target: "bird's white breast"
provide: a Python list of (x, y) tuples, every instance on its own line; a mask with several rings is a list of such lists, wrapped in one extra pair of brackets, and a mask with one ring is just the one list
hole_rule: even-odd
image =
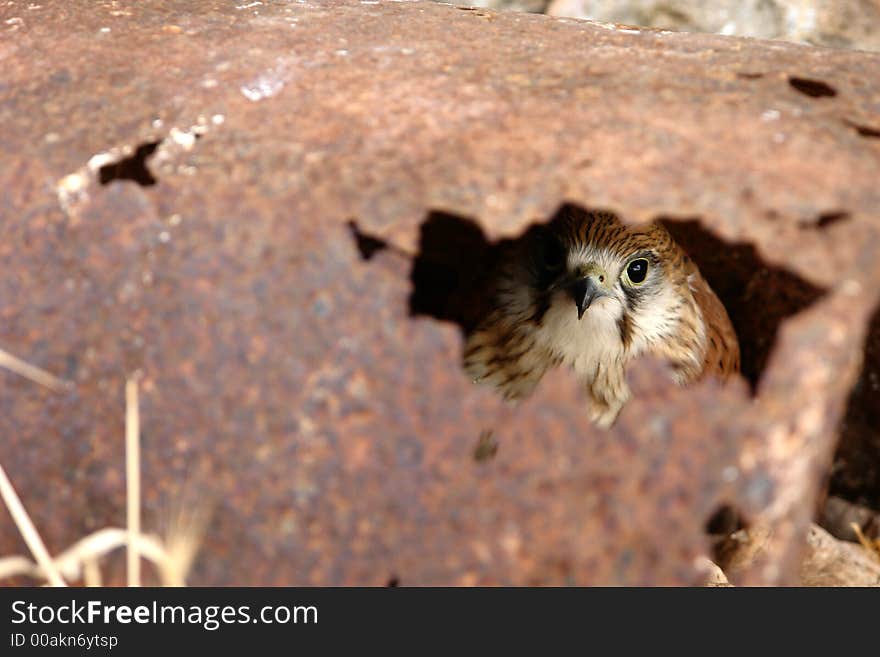
[(563, 358), (563, 363), (573, 368), (578, 375), (587, 381), (593, 380), (598, 364), (609, 366), (625, 357), (624, 348), (617, 324), (621, 309), (618, 301), (610, 298), (597, 300), (585, 313), (582, 319), (578, 320), (576, 306), (568, 301), (552, 303), (545, 316), (537, 333), (538, 341), (552, 353)]

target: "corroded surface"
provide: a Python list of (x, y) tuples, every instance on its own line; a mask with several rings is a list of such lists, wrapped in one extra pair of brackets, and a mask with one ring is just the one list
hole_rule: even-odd
[[(580, 22), (399, 2), (248, 3), (166, 3), (14, 2), (0, 8), (0, 262), (0, 347), (77, 383), (72, 394), (59, 395), (0, 373), (0, 457), (53, 552), (99, 526), (123, 523), (122, 379), (141, 371), (146, 527), (157, 527), (169, 503), (186, 490), (212, 502), (214, 514), (192, 582), (199, 584), (264, 584), (675, 583), (699, 582), (704, 523), (719, 504), (732, 504), (750, 520), (774, 526), (765, 558), (736, 582), (794, 582), (802, 542), (858, 368), (880, 274), (876, 211), (880, 204), (880, 57), (718, 37), (615, 30)], [(466, 380), (458, 364), (461, 337), (455, 325), (409, 315), (411, 255), (418, 249), (420, 224), (432, 208), (476, 218), (490, 240), (514, 234), (566, 201), (616, 210), (631, 220), (698, 217), (722, 239), (754, 243), (758, 256), (816, 290), (811, 304), (783, 323), (753, 399), (744, 381), (720, 390), (710, 381), (687, 391), (671, 388), (659, 364), (645, 363), (632, 374), (638, 395), (609, 434), (587, 426), (579, 393), (564, 372), (547, 379), (529, 402), (512, 409)], [(391, 245), (363, 261), (347, 222)], [(23, 551), (7, 516), (1, 518), (0, 554)], [(491, 429), (498, 453), (477, 463), (473, 450)], [(701, 253), (707, 266), (725, 254)]]

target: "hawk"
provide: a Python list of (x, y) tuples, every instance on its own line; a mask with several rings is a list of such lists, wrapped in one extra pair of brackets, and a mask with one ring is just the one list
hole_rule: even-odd
[(631, 394), (624, 378), (628, 362), (641, 355), (653, 355), (670, 363), (677, 384), (685, 385), (708, 375), (725, 379), (739, 371), (739, 344), (726, 310), (694, 264), (660, 223), (626, 227), (615, 215), (605, 212), (587, 212), (568, 208), (547, 225), (534, 227), (519, 239), (504, 246), (488, 282), (488, 312), (467, 337), (464, 352), (464, 368), (475, 381), (496, 387), (507, 399), (520, 399), (530, 394), (547, 370), (561, 365), (571, 368), (588, 393), (590, 419), (603, 428), (610, 427)]

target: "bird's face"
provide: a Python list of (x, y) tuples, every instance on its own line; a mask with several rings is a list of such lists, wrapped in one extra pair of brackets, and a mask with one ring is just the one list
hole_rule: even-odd
[(593, 215), (589, 221), (562, 221), (538, 233), (533, 244), (534, 296), (540, 315), (546, 316), (547, 321), (565, 325), (567, 331), (605, 333), (614, 329), (625, 347), (635, 338), (644, 343), (671, 330), (688, 288), (685, 279), (674, 274), (681, 252), (660, 225), (628, 228), (612, 217)]

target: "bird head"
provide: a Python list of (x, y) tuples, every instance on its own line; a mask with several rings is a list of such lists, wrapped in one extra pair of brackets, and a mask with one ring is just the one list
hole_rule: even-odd
[(564, 324), (571, 331), (596, 331), (605, 325), (616, 330), (625, 346), (635, 337), (647, 343), (673, 329), (681, 307), (692, 300), (687, 284), (686, 257), (660, 224), (626, 227), (613, 215), (602, 213), (565, 215), (536, 232), (531, 241), (534, 300), (548, 321)]

